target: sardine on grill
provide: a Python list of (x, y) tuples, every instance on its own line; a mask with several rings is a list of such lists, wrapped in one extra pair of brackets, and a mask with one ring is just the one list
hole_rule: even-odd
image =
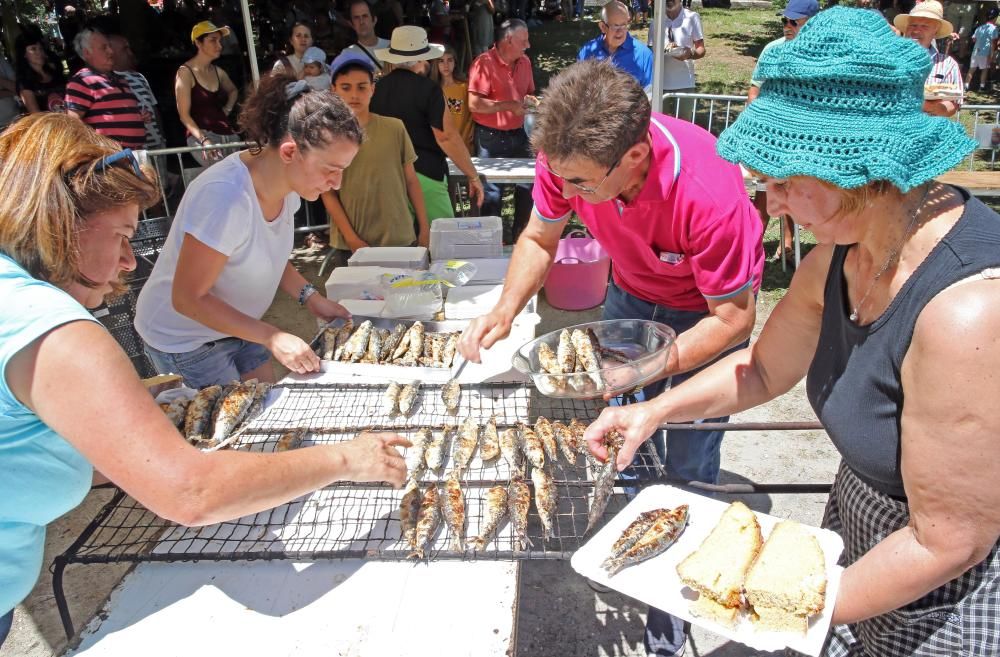
[(392, 416), (398, 411), (398, 405), (402, 387), (398, 382), (391, 382), (387, 387), (382, 398), (382, 410), (385, 415)]
[(431, 337), (431, 358), (436, 367), (443, 367), (443, 354), (447, 336), (440, 334), (433, 334)]
[(347, 341), (345, 345), (344, 360), (351, 362), (358, 362), (365, 355), (373, 327), (371, 320), (365, 320), (354, 332)]
[(541, 441), (547, 462), (553, 464), (557, 461), (558, 455), (558, 448), (552, 424), (548, 419), (543, 416), (539, 416), (536, 421), (535, 426), (535, 431)]
[(391, 360), (393, 353), (400, 343), (406, 331), (405, 324), (397, 323), (387, 338), (383, 342), (382, 349), (379, 358), (379, 363), (386, 363)]
[(609, 445), (606, 438), (608, 456), (607, 460), (600, 468), (596, 474), (592, 501), (588, 516), (588, 523), (584, 533), (588, 533), (601, 520), (613, 493), (614, 483), (617, 477), (616, 458), (618, 448), (612, 441)]
[(439, 525), (441, 519), (439, 500), (439, 491), (436, 483), (431, 483), (424, 491), (419, 509), (415, 533), (413, 550), (407, 557), (411, 559), (424, 559), (426, 551)]
[(337, 334), (339, 333), (339, 327), (335, 328), (331, 327), (327, 327), (323, 330), (319, 348), (319, 355), (322, 360), (332, 360), (335, 351)]
[(354, 330), (353, 319), (348, 319), (337, 331), (335, 338), (335, 344), (333, 356), (333, 360), (338, 361), (345, 360), (344, 353), (348, 341)]
[(451, 533), (451, 550), (461, 552), (465, 550), (465, 522), (466, 518), (465, 503), (457, 472), (445, 480), (441, 497), (442, 512)]
[(447, 411), (451, 413), (455, 413), (459, 405), (461, 394), (461, 388), (457, 380), (452, 379), (443, 386), (441, 392), (442, 400)]
[(454, 360), (461, 334), (460, 332), (452, 332), (447, 337), (443, 348), (441, 365), (446, 368), (450, 368)]
[(609, 576), (613, 576), (624, 568), (647, 560), (662, 553), (672, 546), (687, 526), (688, 516), (688, 505), (681, 505), (675, 509), (669, 510), (659, 516), (655, 521), (638, 540), (622, 554), (609, 560), (604, 566)]
[(511, 470), (512, 474), (523, 474), (524, 464), (524, 456), (520, 446), (520, 436), (518, 430), (511, 428), (504, 431), (500, 434), (499, 443), (500, 450)]
[(275, 447), (275, 452), (280, 452), (287, 451), (298, 448), (307, 432), (307, 428), (298, 428), (287, 431), (280, 436)]
[(567, 329), (563, 329), (560, 333), (559, 340), (556, 353), (557, 361), (561, 373), (567, 374), (574, 372), (576, 361), (576, 353), (571, 338), (571, 332)]
[(426, 453), (428, 448), (432, 441), (432, 433), (430, 429), (426, 428), (421, 428), (411, 440), (411, 446), (407, 451), (405, 459), (407, 470), (407, 479), (415, 481), (421, 478), (427, 467), (426, 462)]
[(418, 483), (412, 479), (407, 482), (400, 505), (401, 536), (408, 549), (413, 550), (416, 546), (416, 531), (421, 505), (422, 497)]
[(361, 362), (373, 364), (377, 364), (382, 345), (382, 336), (379, 329), (375, 329), (373, 328), (370, 333), (366, 351), (361, 360)]
[(398, 403), (399, 412), (403, 415), (410, 415), (416, 401), (421, 384), (418, 380), (405, 385), (399, 394)]
[(460, 472), (467, 467), (478, 444), (479, 440), (479, 426), (478, 422), (474, 417), (470, 416), (463, 421), (453, 448), (453, 468)]
[(508, 507), (516, 545), (522, 551), (533, 545), (527, 535), (527, 526), (531, 497), (530, 488), (521, 477), (515, 477), (510, 482), (508, 490)]
[(529, 462), (536, 468), (542, 468), (545, 464), (545, 453), (541, 440), (535, 431), (526, 425), (520, 423), (520, 445), (523, 452)]
[(413, 323), (408, 331), (410, 335), (408, 343), (408, 350), (407, 355), (411, 357), (416, 362), (423, 353), (423, 349), (425, 334), (423, 322), (419, 321)]
[(448, 435), (453, 431), (453, 427), (446, 424), (440, 434), (432, 437), (431, 441), (428, 445), (425, 454), (426, 463), (429, 469), (437, 473), (444, 464)]
[(552, 428), (559, 448), (563, 456), (571, 465), (575, 465), (576, 461), (576, 457), (579, 450), (577, 444), (576, 438), (570, 428), (560, 421), (552, 422)]
[(479, 531), (479, 535), (471, 540), (471, 546), (474, 551), (482, 551), (490, 541), (490, 538), (508, 512), (508, 492), (506, 487), (502, 485), (495, 485), (488, 490), (485, 497), (486, 503), (486, 510)]
[(496, 415), (490, 417), (487, 423), (483, 426), (480, 447), (480, 452), (481, 458), (485, 461), (489, 461), (497, 458), (500, 454), (499, 437), (496, 425)]
[(544, 468), (533, 468), (531, 472), (531, 478), (534, 486), (535, 502), (543, 528), (543, 540), (548, 540), (552, 537), (558, 500), (556, 487), (551, 477)]
[(205, 442), (208, 438), (208, 432), (211, 428), (210, 424), (212, 415), (216, 402), (222, 393), (223, 388), (220, 384), (202, 388), (195, 396), (187, 407), (184, 426), (184, 434), (187, 440), (194, 444)]
[(185, 421), (187, 408), (192, 399), (177, 399), (169, 403), (159, 404), (167, 417), (176, 428), (183, 430)]
[(229, 387), (225, 390), (216, 403), (212, 418), (212, 434), (208, 446), (217, 445), (225, 441), (240, 423), (253, 403), (257, 383), (240, 383)]
[[(391, 355), (390, 360), (395, 361), (401, 358), (408, 353), (411, 333), (410, 329), (404, 327), (402, 334)], [(398, 323), (395, 330), (397, 330), (404, 325)]]

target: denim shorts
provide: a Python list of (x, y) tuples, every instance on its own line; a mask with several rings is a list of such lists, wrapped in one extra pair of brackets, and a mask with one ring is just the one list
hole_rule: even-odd
[(175, 373), (183, 376), (188, 387), (197, 388), (218, 384), (224, 385), (241, 378), (270, 360), (270, 353), (263, 346), (237, 338), (232, 337), (209, 342), (191, 351), (179, 353), (162, 352), (146, 344), (143, 349), (157, 371), (162, 374)]

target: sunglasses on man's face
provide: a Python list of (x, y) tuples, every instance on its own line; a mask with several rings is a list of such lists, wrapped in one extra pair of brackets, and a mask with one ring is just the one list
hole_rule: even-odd
[(800, 23), (797, 22), (802, 19), (794, 19), (786, 17), (781, 17), (782, 24), (787, 27), (800, 27)]

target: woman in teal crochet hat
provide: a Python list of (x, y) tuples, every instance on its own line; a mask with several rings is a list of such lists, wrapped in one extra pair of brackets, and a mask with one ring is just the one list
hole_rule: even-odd
[(759, 97), (718, 140), (719, 154), (752, 170), (766, 182), (770, 215), (788, 214), (815, 233), (819, 244), (802, 263), (785, 298), (774, 309), (757, 342), (648, 403), (607, 409), (586, 434), (596, 452), (596, 437), (616, 428), (627, 437), (617, 465), (628, 465), (638, 444), (662, 423), (735, 413), (779, 397), (806, 376), (808, 398), (842, 457), (822, 524), (844, 537), (843, 575), (833, 609), (833, 624), (824, 654), (840, 656), (1000, 656), (1000, 488), (997, 484), (1000, 445), (995, 426), (995, 403), (1000, 397), (1000, 302), (1000, 217), (961, 189), (934, 182), (934, 177), (957, 165), (975, 147), (959, 124), (922, 113), (923, 87), (931, 62), (924, 48), (899, 36), (874, 12), (835, 7), (810, 20), (794, 41), (771, 49), (758, 64), (764, 81)]

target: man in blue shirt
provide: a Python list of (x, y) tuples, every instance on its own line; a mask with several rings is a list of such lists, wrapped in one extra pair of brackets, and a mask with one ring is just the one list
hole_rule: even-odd
[(628, 32), (631, 21), (630, 10), (620, 0), (612, 0), (602, 7), (599, 25), (602, 35), (593, 39), (585, 44), (578, 53), (578, 61), (589, 59), (601, 60), (610, 58), (614, 65), (630, 74), (637, 79), (647, 93), (650, 93), (653, 69), (652, 51)]

